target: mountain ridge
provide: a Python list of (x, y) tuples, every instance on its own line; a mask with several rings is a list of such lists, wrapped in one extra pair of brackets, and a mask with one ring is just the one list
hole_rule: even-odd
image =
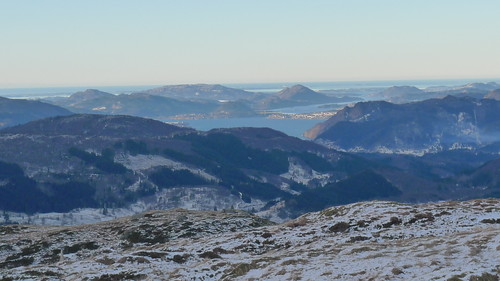
[(500, 127), (499, 118), (500, 102), (492, 99), (485, 99), (479, 100), (469, 97), (460, 97), (448, 96), (441, 99), (433, 99), (403, 104), (393, 104), (381, 101), (364, 102), (358, 103), (351, 107), (345, 107), (329, 119), (306, 132), (305, 136), (318, 140), (322, 140), (342, 150), (351, 151), (382, 151), (402, 153), (406, 151), (416, 153), (441, 151), (462, 146), (467, 147), (480, 147), (495, 141)]
[(140, 93), (144, 93), (163, 96), (172, 98), (189, 99), (199, 99), (222, 100), (227, 100), (234, 101), (242, 99), (250, 99), (254, 97), (255, 93), (249, 92), (244, 90), (226, 87), (219, 84), (183, 84), (179, 85), (168, 85), (139, 92)]
[(163, 122), (151, 119), (142, 118), (138, 118), (126, 115), (110, 115), (88, 114), (73, 114), (75, 115), (50, 117), (44, 119), (36, 120), (26, 124), (4, 129), (0, 132), (10, 134), (21, 134), (54, 135), (54, 136), (63, 135), (109, 136), (132, 135), (147, 136), (169, 136), (176, 133), (193, 131), (193, 129), (185, 128), (167, 124)]
[(39, 101), (20, 99), (11, 99), (3, 97), (0, 97), (0, 129), (25, 123), (38, 119), (52, 116), (65, 115), (69, 115), (74, 113), (61, 107)]

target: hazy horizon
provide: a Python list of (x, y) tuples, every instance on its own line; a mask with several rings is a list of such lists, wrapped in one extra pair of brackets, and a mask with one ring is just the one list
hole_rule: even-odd
[(496, 79), (500, 74), (500, 39), (496, 35), (500, 20), (496, 13), (500, 8), (499, 1), (423, 1), (415, 2), (383, 0), (379, 1), (255, 1), (249, 2), (222, 0), (206, 1), (197, 0), (177, 1), (63, 1), (59, 0), (39, 1), (4, 1), (0, 3), (0, 34), (2, 38), (0, 49), (0, 88), (63, 87), (74, 86), (155, 85), (205, 83), (213, 84), (260, 83), (286, 83), (281, 81), (382, 81), (395, 80)]

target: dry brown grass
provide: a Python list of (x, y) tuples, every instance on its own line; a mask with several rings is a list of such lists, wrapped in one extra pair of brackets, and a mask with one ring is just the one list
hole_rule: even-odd
[(303, 259), (295, 259), (291, 260), (286, 260), (281, 263), (282, 266), (291, 265), (295, 265), (299, 264), (304, 265), (302, 264), (306, 264), (310, 261)]
[(323, 216), (330, 217), (335, 217), (342, 216), (346, 214), (348, 210), (346, 207), (341, 206), (339, 207), (333, 207), (329, 209), (321, 211), (321, 213), (319, 213)]
[(304, 226), (308, 224), (310, 222), (304, 217), (300, 217), (300, 218), (290, 221), (285, 224), (287, 227), (294, 228)]
[(364, 252), (369, 251), (374, 251), (376, 250), (370, 247), (365, 246), (365, 247), (356, 248), (352, 249), (350, 253), (352, 254)]
[(425, 258), (427, 257), (440, 255), (443, 252), (440, 250), (432, 250), (425, 252), (419, 251), (421, 250), (417, 250), (415, 251), (419, 253), (414, 256), (417, 257)]
[(432, 240), (432, 241), (428, 243), (424, 243), (423, 246), (426, 249), (435, 248), (435, 247), (443, 244), (447, 242), (446, 241), (441, 239), (437, 239), (439, 240)]
[(374, 253), (376, 254), (372, 254), (365, 257), (366, 258), (363, 258), (368, 260), (378, 258), (385, 257), (388, 255), (381, 253)]
[(391, 271), (392, 274), (397, 275), (403, 274), (404, 272), (402, 269), (398, 268), (393, 268)]
[(449, 248), (444, 252), (444, 256), (450, 256), (460, 253), (460, 250), (459, 250), (455, 248)]
[(475, 246), (468, 246), (470, 247), (469, 252), (469, 256), (473, 257), (479, 255), (481, 253), (482, 249), (486, 248), (485, 247)]
[(95, 260), (97, 261), (96, 262), (106, 265), (111, 265), (115, 263), (116, 262), (112, 259), (108, 257), (104, 257), (100, 259)]
[(277, 275), (285, 275), (287, 273), (285, 269), (282, 269), (275, 274)]
[(355, 277), (353, 276), (355, 276), (367, 274), (365, 273), (367, 272), (363, 270), (363, 271), (352, 273), (348, 275)]

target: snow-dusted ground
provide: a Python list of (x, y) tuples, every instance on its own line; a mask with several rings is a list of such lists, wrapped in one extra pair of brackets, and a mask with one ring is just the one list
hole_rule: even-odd
[(39, 280), (46, 276), (50, 280), (447, 280), (456, 275), (455, 280), (468, 280), (472, 276), (487, 274), (498, 277), (500, 272), (500, 198), (464, 202), (447, 202), (418, 205), (412, 205), (389, 202), (367, 202), (329, 208), (320, 212), (311, 213), (280, 225), (267, 225), (262, 219), (240, 212), (198, 212), (181, 210), (157, 211), (97, 224), (72, 227), (0, 226), (0, 279)]

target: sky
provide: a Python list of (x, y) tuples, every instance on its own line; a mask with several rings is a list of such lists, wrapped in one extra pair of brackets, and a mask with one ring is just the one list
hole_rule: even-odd
[(0, 0), (0, 88), (19, 87), (125, 85), (159, 85), (189, 83), (253, 83), (303, 81), (351, 81), (429, 79), (500, 78), (500, 1), (496, 0), (324, 0), (171, 0), (43, 0)]

